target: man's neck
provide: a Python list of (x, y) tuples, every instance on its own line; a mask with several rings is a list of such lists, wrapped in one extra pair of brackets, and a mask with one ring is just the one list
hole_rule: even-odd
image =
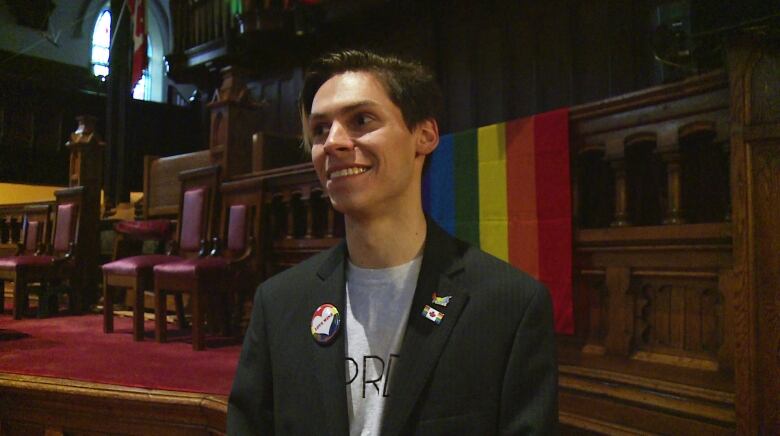
[(358, 218), (345, 216), (346, 237), (350, 260), (354, 265), (365, 268), (387, 268), (403, 264), (410, 261), (421, 254), (426, 235), (427, 227), (425, 217), (421, 209), (417, 209), (411, 212), (394, 214), (390, 216), (386, 215), (378, 218)]

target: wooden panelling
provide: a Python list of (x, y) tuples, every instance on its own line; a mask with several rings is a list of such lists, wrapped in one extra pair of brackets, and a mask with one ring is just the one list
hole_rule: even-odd
[[(777, 350), (780, 345), (780, 313), (777, 302), (779, 240), (776, 230), (780, 224), (780, 133), (775, 98), (778, 82), (776, 74), (778, 54), (777, 47), (743, 34), (728, 45), (729, 69), (726, 75), (718, 73), (575, 108), (571, 112), (573, 154), (582, 153), (574, 163), (592, 168), (601, 148), (613, 171), (623, 171), (628, 195), (623, 198), (616, 182), (613, 225), (619, 222), (623, 227), (606, 228), (596, 214), (583, 210), (597, 205), (592, 194), (605, 189), (576, 185), (578, 211), (575, 232), (575, 274), (577, 334), (571, 338), (559, 338), (561, 370), (561, 421), (569, 427), (615, 434), (650, 433), (776, 434), (780, 424), (778, 405), (780, 378)], [(638, 182), (624, 173), (638, 170), (622, 163), (627, 145), (639, 141), (653, 143), (666, 168), (668, 185), (657, 197), (666, 195), (664, 225), (638, 226), (646, 217), (630, 216), (644, 211), (620, 203), (635, 201), (630, 184)], [(604, 178), (578, 178), (575, 183), (593, 183)], [(650, 156), (643, 157), (639, 166), (649, 163)]]
[(765, 106), (766, 101), (776, 105), (777, 74), (767, 76), (766, 72), (776, 67), (779, 54), (776, 46), (751, 36), (746, 35), (731, 41), (728, 52), (732, 120), (731, 137), (731, 167), (734, 233), (734, 271), (728, 282), (732, 290), (733, 341), (734, 353), (739, 357), (734, 363), (739, 434), (775, 434), (780, 427), (780, 406), (777, 400), (780, 393), (780, 364), (777, 359), (777, 351), (780, 347), (780, 309), (777, 286), (778, 242), (777, 226), (780, 222), (777, 211), (780, 207), (780, 187), (777, 175), (780, 170), (780, 126), (774, 110)]
[(79, 435), (141, 434), (191, 435), (225, 434), (227, 404), (227, 398), (222, 396), (126, 387), (61, 379), (11, 374), (0, 374), (0, 434), (11, 436), (22, 435), (66, 434)]
[(761, 403), (762, 427), (770, 432), (774, 429), (780, 429), (780, 407), (778, 403), (780, 396), (780, 362), (777, 354), (780, 349), (780, 291), (777, 286), (780, 282), (780, 234), (776, 229), (780, 228), (780, 159), (780, 136), (771, 140), (752, 143), (748, 145), (752, 151), (751, 159), (753, 163), (751, 178), (754, 186), (751, 199), (755, 209), (754, 233), (756, 238), (754, 251), (755, 261), (755, 300), (758, 305), (757, 328), (758, 343), (759, 393)]
[(114, 191), (121, 188), (126, 196), (130, 190), (138, 191), (142, 190), (143, 158), (144, 154), (168, 155), (184, 153), (205, 148), (206, 144), (200, 141), (201, 124), (198, 120), (198, 107), (185, 108), (130, 99), (126, 115), (127, 132), (120, 159), (117, 141), (107, 131), (105, 84), (101, 84), (88, 69), (18, 54), (14, 55), (0, 51), (0, 62), (13, 55), (7, 64), (14, 67), (0, 70), (0, 180), (6, 182), (60, 185), (68, 185), (68, 150), (64, 144), (77, 125), (75, 118), (79, 115), (92, 115), (97, 117), (96, 131), (106, 136), (108, 145), (105, 155), (105, 191), (108, 198), (113, 198)]
[(154, 102), (131, 99), (128, 103), (128, 117), (127, 148), (124, 160), (126, 167), (124, 174), (125, 190), (132, 191), (141, 191), (143, 187), (144, 155), (169, 156), (195, 152), (207, 148), (207, 143), (202, 140), (202, 131), (208, 129), (208, 125), (200, 121), (197, 104), (190, 107), (183, 107)]
[[(738, 425), (734, 399), (733, 346), (729, 335), (734, 321), (729, 308), (734, 296), (727, 277), (732, 266), (732, 223), (727, 222), (726, 191), (717, 189), (716, 211), (706, 214), (692, 214), (702, 206), (682, 194), (694, 188), (687, 185), (702, 177), (717, 177), (716, 165), (702, 169), (703, 173), (688, 178), (686, 172), (696, 170), (681, 144), (704, 131), (708, 153), (720, 153), (726, 145), (719, 142), (728, 130), (728, 93), (722, 71), (681, 82), (571, 109), (571, 144), (575, 170), (582, 175), (594, 168), (613, 172), (614, 184), (610, 193), (610, 177), (578, 177), (574, 182), (578, 194), (574, 238), (577, 335), (560, 343), (561, 419), (568, 426), (598, 432), (621, 434), (685, 434), (705, 431), (715, 434), (731, 434)], [(615, 196), (611, 228), (599, 208), (608, 204), (598, 196)], [(599, 160), (609, 162), (609, 167), (598, 164)], [(701, 222), (707, 216), (716, 222)], [(701, 191), (708, 187), (695, 185)]]
[(777, 123), (780, 119), (780, 104), (777, 97), (780, 93), (780, 81), (777, 80), (777, 74), (780, 69), (780, 58), (774, 53), (762, 53), (750, 72), (750, 79), (751, 85), (749, 112), (748, 116), (751, 125), (756, 125), (772, 123)]
[(101, 110), (99, 99), (92, 96), (80, 95), (73, 91), (65, 91), (34, 87), (24, 82), (7, 84), (0, 75), (0, 110), (4, 115), (0, 117), (0, 180), (7, 182), (14, 182), (61, 185), (67, 185), (68, 165), (68, 151), (64, 146), (67, 137), (76, 127), (75, 116), (81, 113), (96, 113)]
[(710, 279), (661, 277), (638, 279), (632, 285), (632, 293), (634, 297), (634, 358), (655, 362), (671, 364), (709, 370), (718, 370), (718, 352), (723, 338), (723, 298), (717, 287), (717, 273), (712, 273)]

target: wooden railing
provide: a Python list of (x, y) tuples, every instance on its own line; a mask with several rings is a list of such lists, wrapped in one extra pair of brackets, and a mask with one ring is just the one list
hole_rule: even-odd
[(254, 176), (264, 179), (263, 194), (265, 208), (263, 224), (265, 238), (267, 242), (263, 261), (266, 276), (272, 275), (290, 267), (315, 254), (336, 244), (343, 235), (343, 217), (333, 209), (327, 196), (323, 191), (311, 163), (307, 163), (263, 171)]
[[(578, 200), (576, 247), (584, 286), (591, 300), (587, 333), (589, 351), (599, 350), (634, 357), (713, 369), (726, 364), (731, 355), (718, 355), (723, 342), (724, 297), (718, 285), (719, 269), (729, 267), (731, 240), (729, 217), (728, 148), (728, 93), (724, 76), (717, 73), (687, 84), (664, 88), (578, 109), (572, 115)], [(622, 108), (614, 113), (603, 113), (609, 105)], [(603, 207), (609, 197), (614, 198), (611, 207)], [(608, 299), (612, 304), (602, 308)]]
[(672, 85), (663, 86), (571, 109), (570, 127), (574, 183), (574, 231), (575, 337), (560, 343), (562, 421), (575, 427), (592, 426), (592, 405), (583, 400), (598, 394), (613, 398), (602, 402), (602, 422), (618, 423), (621, 416), (636, 416), (635, 422), (625, 424), (625, 428), (680, 432), (687, 427), (724, 435), (732, 432), (736, 425), (734, 391), (733, 294), (729, 280), (733, 266), (729, 187), (729, 91), (725, 74), (717, 72)]
[(242, 33), (260, 30), (280, 28), (282, 21), (282, 13), (291, 9), (293, 2), (287, 1), (252, 0), (171, 0), (170, 4), (174, 31), (174, 53), (181, 53), (198, 46), (225, 39), (238, 32)]
[(236, 26), (232, 15), (240, 11), (236, 4), (241, 2), (220, 0), (171, 0), (170, 5), (173, 25), (174, 39), (174, 52), (182, 52), (186, 50), (211, 41), (223, 38)]
[(580, 229), (728, 221), (730, 215), (729, 188), (729, 96), (725, 74), (713, 73), (682, 84), (657, 88), (573, 109), (571, 119), (573, 152), (577, 177), (576, 214), (576, 223)]
[(15, 254), (19, 245), (23, 242), (23, 234), (22, 230), (24, 219), (25, 207), (33, 205), (53, 205), (55, 201), (37, 202), (0, 205), (0, 256), (6, 256)]

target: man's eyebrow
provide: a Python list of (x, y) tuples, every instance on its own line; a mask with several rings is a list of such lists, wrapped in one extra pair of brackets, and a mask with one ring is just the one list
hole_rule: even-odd
[[(372, 100), (363, 100), (343, 106), (338, 109), (338, 112), (343, 113), (348, 113), (367, 106), (378, 106), (378, 103)], [(323, 112), (312, 112), (309, 117), (309, 121), (313, 120), (327, 117), (327, 114)]]

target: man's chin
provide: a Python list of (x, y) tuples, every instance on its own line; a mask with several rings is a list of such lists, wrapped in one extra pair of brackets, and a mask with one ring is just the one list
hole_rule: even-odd
[(352, 197), (346, 198), (341, 198), (337, 196), (331, 196), (331, 205), (336, 211), (346, 216), (355, 217), (365, 216), (370, 209), (365, 201)]
[(334, 209), (338, 212), (345, 215), (349, 215), (358, 211), (357, 206), (354, 204), (355, 202), (348, 199), (335, 199), (331, 196), (331, 204)]

